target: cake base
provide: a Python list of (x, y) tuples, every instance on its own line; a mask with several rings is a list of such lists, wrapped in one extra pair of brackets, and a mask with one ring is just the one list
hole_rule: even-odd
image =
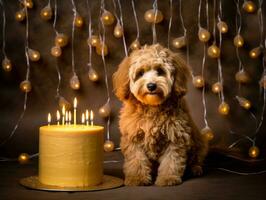
[(36, 190), (51, 191), (73, 192), (84, 191), (97, 191), (111, 189), (119, 187), (123, 185), (123, 180), (119, 178), (107, 175), (104, 175), (102, 184), (94, 186), (82, 187), (63, 187), (47, 185), (43, 184), (39, 182), (38, 176), (31, 176), (20, 180), (20, 184), (27, 188)]

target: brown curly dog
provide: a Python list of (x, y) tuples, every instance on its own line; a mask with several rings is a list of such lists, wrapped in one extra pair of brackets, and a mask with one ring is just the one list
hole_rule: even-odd
[(119, 125), (121, 133), (121, 149), (125, 159), (124, 163), (125, 185), (148, 185), (152, 184), (152, 173), (156, 162), (158, 166), (155, 184), (159, 186), (166, 186), (180, 184), (186, 167), (189, 166), (194, 175), (202, 175), (202, 164), (207, 152), (207, 143), (197, 129), (192, 120), (186, 107), (183, 96), (185, 95), (187, 90), (186, 83), (190, 72), (182, 58), (168, 49), (157, 44), (149, 46), (147, 45), (138, 50), (133, 51), (130, 55), (124, 59), (113, 76), (114, 91), (117, 97), (123, 102), (123, 106), (121, 110)]

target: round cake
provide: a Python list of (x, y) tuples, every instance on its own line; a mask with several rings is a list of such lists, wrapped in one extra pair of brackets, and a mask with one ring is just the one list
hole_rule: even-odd
[(79, 187), (94, 186), (102, 183), (103, 176), (103, 132), (104, 128), (100, 126), (70, 125), (52, 125), (50, 126), (46, 126), (40, 127), (39, 136), (39, 181), (43, 184), (64, 187)]

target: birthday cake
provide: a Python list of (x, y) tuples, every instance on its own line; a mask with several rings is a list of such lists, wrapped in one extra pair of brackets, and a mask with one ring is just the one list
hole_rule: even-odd
[(79, 187), (94, 186), (102, 183), (103, 177), (103, 132), (104, 128), (100, 126), (72, 125), (63, 126), (61, 125), (49, 125), (40, 127), (39, 136), (39, 181), (43, 184), (64, 187)]

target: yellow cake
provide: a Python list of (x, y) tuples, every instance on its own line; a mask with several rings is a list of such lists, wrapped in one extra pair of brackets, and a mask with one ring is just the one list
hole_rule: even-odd
[(69, 125), (64, 126), (60, 125), (53, 125), (47, 126), (40, 127), (39, 138), (39, 181), (44, 184), (65, 187), (79, 187), (94, 186), (102, 183), (103, 176), (103, 127), (99, 126)]

